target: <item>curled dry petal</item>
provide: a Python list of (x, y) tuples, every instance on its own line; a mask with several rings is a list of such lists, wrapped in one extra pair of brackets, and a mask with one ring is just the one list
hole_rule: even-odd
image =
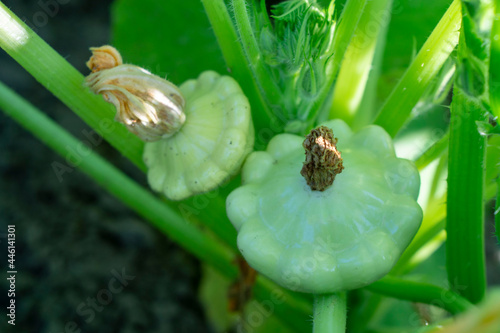
[(89, 69), (94, 73), (98, 71), (115, 67), (123, 64), (122, 58), (119, 52), (113, 47), (108, 45), (106, 45), (99, 47), (95, 48), (95, 47), (90, 48), (93, 54), (89, 60), (86, 64)]

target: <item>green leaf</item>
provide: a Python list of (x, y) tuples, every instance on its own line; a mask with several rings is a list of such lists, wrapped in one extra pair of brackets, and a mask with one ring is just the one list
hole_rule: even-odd
[(481, 135), (487, 135), (500, 134), (500, 125), (498, 125), (498, 124), (494, 126), (492, 125), (487, 121), (477, 121), (476, 124)]
[(459, 33), (458, 29), (460, 25), (461, 19), (460, 1), (455, 0), (450, 6), (414, 59), (382, 107), (377, 116), (374, 123), (383, 127), (392, 136), (394, 137), (407, 120), (412, 110), (420, 99), (424, 94), (431, 83), (439, 74), (442, 67), (446, 62), (454, 49), (458, 41)]
[(200, 0), (167, 1), (141, 0), (117, 0), (112, 8), (113, 32), (113, 43), (122, 53), (125, 62), (134, 64), (148, 69), (160, 76), (165, 77), (177, 84), (191, 78), (197, 77), (201, 71), (212, 69), (222, 74), (226, 72), (223, 58)]
[(387, 97), (412, 60), (416, 53), (421, 47), (451, 3), (451, 0), (420, 1), (408, 0), (395, 0), (393, 5), (391, 19), (387, 36), (387, 42), (382, 64), (382, 74), (378, 89), (378, 100), (381, 104)]

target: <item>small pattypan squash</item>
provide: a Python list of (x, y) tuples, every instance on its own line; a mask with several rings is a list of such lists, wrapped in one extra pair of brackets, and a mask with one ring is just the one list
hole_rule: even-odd
[[(420, 184), (418, 171), (410, 161), (396, 158), (391, 138), (381, 127), (371, 125), (354, 134), (342, 120), (333, 120), (323, 124), (320, 130), (310, 134), (307, 139), (291, 134), (279, 134), (271, 140), (266, 151), (253, 152), (247, 159), (242, 171), (242, 186), (231, 193), (227, 200), (227, 215), (238, 232), (238, 246), (243, 256), (253, 268), (282, 286), (297, 291), (317, 294), (330, 293), (362, 287), (380, 278), (389, 272), (417, 232), (422, 219), (422, 210), (416, 202)], [(337, 139), (330, 134), (322, 135), (326, 128), (330, 128)], [(304, 147), (306, 154), (304, 163)]]
[(238, 84), (235, 80), (227, 76), (222, 76), (212, 71), (206, 71), (195, 80), (190, 80), (182, 84), (179, 88), (183, 95), (186, 102), (184, 109), (186, 120), (182, 127), (172, 136), (155, 142), (146, 143), (143, 157), (148, 169), (148, 180), (150, 185), (154, 190), (162, 192), (171, 200), (179, 200), (214, 189), (225, 180), (238, 172), (246, 156), (252, 151), (254, 142), (254, 132), (249, 103)]

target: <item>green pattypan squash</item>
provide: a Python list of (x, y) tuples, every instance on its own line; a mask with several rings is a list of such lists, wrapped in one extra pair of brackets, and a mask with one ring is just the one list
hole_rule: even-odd
[(188, 80), (179, 87), (184, 97), (185, 103), (184, 111), (185, 115), (185, 122), (176, 133), (169, 137), (153, 142), (146, 143), (143, 157), (148, 170), (148, 182), (153, 189), (164, 193), (170, 200), (181, 200), (193, 195), (209, 191), (217, 187), (224, 181), (238, 172), (246, 156), (252, 151), (254, 142), (254, 130), (250, 110), (249, 102), (236, 81), (230, 77), (220, 75), (212, 71), (205, 71), (195, 80)]
[(322, 190), (312, 190), (301, 173), (301, 169), (305, 169), (303, 143), (305, 138), (290, 134), (279, 134), (270, 141), (266, 151), (253, 152), (247, 159), (242, 171), (242, 186), (231, 193), (227, 200), (227, 215), (238, 232), (238, 246), (243, 256), (253, 268), (282, 286), (296, 291), (319, 294), (330, 293), (362, 287), (380, 278), (389, 272), (417, 232), (422, 219), (422, 210), (416, 201), (420, 184), (418, 171), (410, 161), (396, 158), (391, 138), (381, 127), (371, 125), (355, 133), (340, 119), (322, 124), (331, 129), (338, 140), (337, 150), (341, 152), (343, 165), (336, 165), (337, 173), (331, 186)]

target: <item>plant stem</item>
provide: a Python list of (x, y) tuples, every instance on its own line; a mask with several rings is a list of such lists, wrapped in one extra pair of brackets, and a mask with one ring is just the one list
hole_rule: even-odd
[(0, 1), (0, 46), (43, 85), (72, 110), (99, 134), (105, 138), (113, 146), (138, 166), (142, 170), (146, 170), (142, 158), (143, 142), (121, 125), (114, 123), (115, 109), (100, 96), (91, 93), (88, 88), (83, 86), (84, 77), (61, 56), (46, 43), (3, 4)]
[(374, 123), (385, 128), (390, 135), (394, 137), (403, 125), (414, 107), (422, 96), (431, 80), (438, 72), (458, 43), (461, 20), (461, 4), (460, 0), (454, 0), (417, 55), (382, 107)]
[(252, 106), (252, 112), (254, 124), (258, 130), (267, 126), (271, 120), (275, 118), (259, 91), (257, 84), (248, 63), (245, 60), (245, 53), (240, 43), (237, 43), (238, 37), (236, 30), (223, 0), (202, 0), (205, 10), (215, 34), (226, 63), (229, 70), (239, 83), (247, 96)]
[[(146, 190), (129, 178), (119, 170), (97, 154), (91, 151), (87, 147), (81, 155), (80, 163), (76, 166), (90, 176), (104, 188), (158, 228), (198, 258), (212, 265), (222, 273), (230, 278), (235, 278), (238, 273), (236, 267), (231, 264), (233, 254), (213, 239), (209, 237), (192, 225), (186, 223), (180, 215)], [(73, 152), (81, 152), (85, 145), (55, 123), (49, 118), (0, 82), (0, 106), (4, 111), (64, 158)], [(66, 165), (65, 170), (74, 168)]]
[(493, 113), (496, 117), (500, 117), (500, 0), (494, 0), (494, 4), (495, 10), (493, 22), (491, 30), (490, 47), (489, 76), (489, 92), (490, 102)]
[(447, 222), (446, 228), (447, 236), (446, 248), (447, 256), (446, 264), (449, 284), (453, 290), (459, 293), (473, 303), (479, 303), (484, 297), (486, 286), (486, 275), (484, 243), (484, 202), (486, 170), (486, 155), (487, 137), (479, 132), (477, 123), (488, 121), (487, 113), (480, 98), (479, 91), (484, 91), (488, 86), (482, 82), (482, 72), (470, 64), (475, 61), (474, 56), (482, 52), (477, 46), (478, 39), (472, 37), (475, 33), (467, 8), (464, 3), (464, 18), (467, 13), (466, 24), (462, 24), (460, 39), (457, 51), (457, 74), (455, 78), (451, 108), (449, 155), (448, 171)]
[[(334, 82), (336, 78), (345, 54), (362, 14), (367, 1), (365, 0), (347, 0), (339, 20), (335, 34), (332, 47), (334, 53), (330, 60), (328, 61), (326, 69), (327, 77), (327, 81), (319, 92), (317, 98), (311, 105), (308, 120), (315, 119), (324, 106), (326, 102), (330, 103), (331, 102), (328, 98), (332, 91)], [(320, 116), (329, 118), (329, 110), (327, 109), (325, 114)]]
[[(385, 38), (382, 34), (389, 22), (392, 0), (381, 0), (379, 1), (368, 1), (363, 12), (346, 52), (345, 56), (336, 81), (331, 105), (329, 119), (338, 118), (342, 119), (351, 126), (359, 121), (358, 117), (369, 118), (367, 115), (362, 115), (358, 112), (364, 112), (364, 110), (359, 109), (365, 90), (371, 70), (378, 41)], [(356, 122), (353, 121), (356, 116)]]
[(236, 24), (249, 67), (252, 69), (258, 85), (263, 93), (266, 101), (272, 106), (276, 106), (281, 105), (281, 98), (282, 94), (278, 85), (273, 79), (262, 58), (262, 53), (256, 40), (247, 10), (247, 4), (245, 0), (232, 0)]
[(453, 314), (457, 314), (467, 310), (473, 306), (469, 301), (458, 294), (452, 291), (436, 286), (430, 284), (413, 282), (389, 276), (387, 276), (373, 283), (365, 288), (370, 291), (387, 296), (419, 303), (430, 304), (443, 308)]
[(331, 294), (322, 294), (314, 295), (314, 302), (313, 333), (341, 333), (345, 332), (346, 324), (346, 314), (347, 310), (346, 305), (346, 295), (344, 291), (339, 293)]
[[(480, 104), (472, 97), (467, 97), (460, 87), (455, 83), (453, 94), (450, 130), (448, 177), (447, 222), (446, 228), (447, 236), (446, 246), (448, 279), (452, 289), (469, 299), (472, 303), (477, 303), (483, 298), (486, 286), (484, 244), (484, 204), (483, 200), (484, 182), (484, 175), (483, 168), (485, 161), (486, 139), (478, 131), (476, 121), (486, 121)], [(460, 82), (458, 76), (456, 82)]]
[(421, 155), (415, 160), (415, 166), (421, 171), (433, 161), (441, 156), (448, 147), (449, 137), (449, 132), (447, 131), (442, 137), (431, 146)]
[(445, 218), (435, 223), (434, 223), (423, 232), (417, 236), (420, 236), (415, 239), (405, 251), (394, 268), (392, 269), (390, 274), (399, 275), (407, 274), (422, 262), (433, 254), (442, 244), (446, 238), (443, 231), (445, 228)]

